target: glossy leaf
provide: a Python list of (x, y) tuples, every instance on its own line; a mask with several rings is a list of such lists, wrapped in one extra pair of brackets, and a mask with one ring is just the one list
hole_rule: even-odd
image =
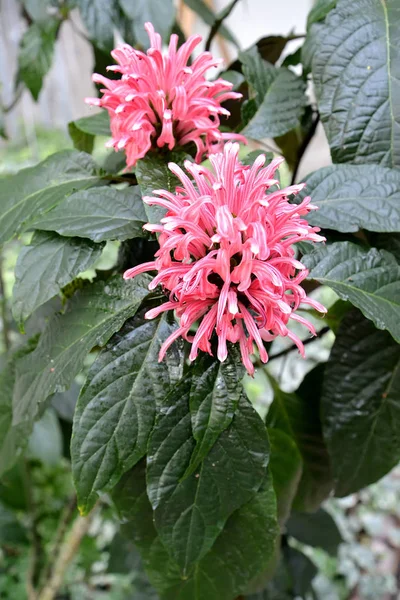
[(88, 269), (100, 257), (103, 246), (75, 238), (63, 238), (53, 233), (36, 232), (29, 246), (25, 246), (19, 253), (15, 269), (15, 283), (13, 289), (13, 317), (21, 327), (25, 320), (32, 314), (34, 310), (59, 293), (62, 288), (82, 272)]
[(33, 23), (25, 33), (22, 38), (18, 56), (18, 79), (24, 82), (24, 83), (31, 93), (35, 101), (37, 101), (43, 84), (43, 79), (48, 72), (51, 66), (54, 52), (54, 47), (59, 24), (58, 22), (50, 18), (45, 22)]
[(320, 393), (318, 389), (320, 377), (314, 380), (315, 374), (312, 370), (306, 377), (297, 394), (285, 393), (274, 384), (274, 399), (267, 415), (267, 425), (269, 429), (278, 429), (293, 439), (296, 443), (303, 461), (303, 470), (293, 503), (294, 510), (311, 511), (316, 510), (320, 504), (329, 494), (333, 486), (328, 454), (322, 436), (322, 429), (319, 414)]
[(112, 335), (120, 329), (124, 322), (135, 314), (141, 302), (149, 293), (147, 287), (150, 279), (146, 276), (140, 276), (132, 281), (126, 282), (118, 275), (106, 282), (101, 281), (85, 287), (73, 297), (64, 314), (59, 314), (50, 319), (41, 337), (37, 348), (32, 354), (19, 361), (17, 369), (18, 377), (14, 392), (13, 403), (14, 425), (34, 419), (40, 406), (50, 394), (66, 390), (75, 376), (81, 369), (84, 358), (95, 345), (103, 346)]
[(338, 547), (343, 541), (342, 536), (332, 516), (326, 510), (319, 508), (315, 513), (304, 513), (294, 512), (286, 524), (287, 534), (295, 538), (301, 543), (310, 546), (320, 548), (333, 555), (337, 555)]
[(98, 169), (89, 155), (72, 150), (66, 150), (54, 154), (37, 165), (22, 170), (17, 174), (3, 179), (0, 192), (0, 204), (2, 208), (0, 216), (0, 244), (5, 242), (28, 228), (45, 213), (53, 208), (67, 196), (73, 192), (98, 185), (101, 181)]
[(355, 306), (360, 309), (365, 316), (373, 321), (376, 327), (380, 329), (387, 329), (397, 341), (400, 341), (400, 267), (394, 257), (386, 251), (379, 251), (375, 249), (365, 250), (358, 246), (349, 242), (338, 242), (328, 246), (323, 246), (316, 249), (302, 259), (306, 267), (310, 270), (309, 279), (318, 281), (330, 287), (344, 300), (348, 300)]
[(82, 190), (66, 198), (56, 207), (35, 223), (35, 228), (50, 231), (55, 231), (63, 236), (73, 236), (87, 238), (97, 243), (109, 240), (124, 240), (139, 237), (148, 237), (142, 226), (147, 222), (146, 214), (139, 187), (134, 185), (128, 188), (121, 190), (111, 187), (104, 187), (100, 189)]
[(372, 231), (381, 232), (395, 232), (400, 231), (400, 172), (396, 170), (372, 165), (333, 165), (328, 167), (322, 168), (305, 178), (306, 187), (299, 195), (300, 200), (306, 196), (311, 195), (313, 204), (318, 205), (319, 211), (312, 211), (306, 219), (313, 225), (342, 232), (355, 232), (362, 228)]
[(80, 10), (80, 14), (83, 22), (88, 32), (90, 39), (94, 42), (96, 46), (104, 51), (109, 52), (114, 46), (114, 29), (119, 18), (116, 2), (108, 0), (77, 0), (76, 4)]
[(93, 507), (98, 497), (98, 493), (111, 491), (122, 475), (145, 455), (149, 435), (154, 423), (157, 402), (162, 402), (173, 384), (179, 376), (181, 368), (181, 356), (177, 349), (172, 348), (164, 361), (158, 363), (158, 354), (161, 345), (177, 326), (168, 323), (165, 317), (147, 322), (142, 315), (137, 315), (116, 334), (94, 362), (78, 401), (75, 413), (71, 449), (73, 473), (80, 511), (85, 514)]
[(228, 519), (223, 532), (217, 539), (212, 548), (200, 562), (188, 570), (186, 577), (182, 578), (178, 567), (171, 558), (154, 529), (153, 514), (146, 494), (144, 465), (142, 462), (123, 478), (115, 490), (114, 499), (125, 523), (124, 528), (125, 535), (130, 535), (142, 554), (145, 568), (151, 582), (160, 592), (164, 600), (231, 600), (243, 591), (247, 584), (265, 569), (275, 550), (276, 537), (278, 533), (275, 500), (270, 477), (265, 480), (262, 487), (250, 501), (239, 509)]
[(222, 363), (208, 356), (204, 355), (195, 362), (191, 370), (192, 380), (190, 395), (190, 407), (193, 435), (197, 443), (191, 459), (188, 473), (192, 473), (207, 455), (222, 432), (230, 425), (242, 394), (242, 389), (241, 381), (244, 375), (242, 364), (233, 346), (231, 347), (227, 360)]
[(312, 24), (309, 35), (312, 40), (312, 71), (320, 113), (330, 145), (333, 162), (374, 163), (392, 167), (400, 166), (400, 83), (398, 65), (400, 46), (400, 7), (397, 0), (338, 0), (336, 8), (330, 11), (323, 23)]
[(400, 461), (400, 348), (387, 332), (376, 330), (371, 322), (367, 320), (357, 311), (353, 310), (345, 318), (339, 329), (326, 369), (322, 397), (322, 419), (324, 434), (332, 460), (336, 494), (340, 496), (347, 495), (374, 482), (391, 470)]
[(246, 399), (242, 396), (230, 427), (222, 433), (195, 473), (184, 479), (195, 444), (192, 432), (189, 405), (191, 379), (187, 376), (167, 397), (162, 411), (151, 434), (148, 451), (147, 491), (154, 510), (155, 525), (162, 540), (185, 574), (190, 566), (201, 559), (209, 550), (222, 529), (229, 516), (256, 493), (264, 479), (269, 456), (268, 438), (264, 424)]
[(144, 28), (145, 22), (152, 22), (156, 32), (160, 33), (164, 43), (168, 43), (169, 37), (175, 18), (175, 8), (173, 0), (136, 0), (133, 2), (130, 0), (119, 0), (119, 3), (126, 16), (133, 21), (133, 28), (134, 34), (139, 43), (146, 49), (150, 46), (149, 38)]

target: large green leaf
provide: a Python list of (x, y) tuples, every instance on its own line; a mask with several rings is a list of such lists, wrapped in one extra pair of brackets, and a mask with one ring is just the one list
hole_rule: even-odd
[(149, 293), (147, 287), (150, 280), (149, 276), (141, 276), (125, 283), (119, 274), (107, 282), (100, 281), (85, 287), (74, 296), (65, 313), (56, 315), (49, 321), (34, 352), (19, 361), (17, 369), (18, 376), (13, 399), (14, 425), (32, 420), (36, 416), (39, 407), (50, 394), (66, 390), (82, 367), (84, 358), (95, 345), (104, 345), (113, 334), (120, 329), (124, 322), (135, 314), (141, 302)]
[(77, 0), (76, 4), (79, 7), (81, 16), (88, 32), (90, 38), (96, 46), (104, 51), (109, 52), (114, 46), (114, 30), (119, 19), (118, 8), (117, 3), (113, 0)]
[(306, 377), (297, 394), (284, 393), (274, 382), (274, 398), (267, 415), (267, 424), (269, 429), (277, 429), (293, 439), (297, 445), (303, 461), (303, 471), (293, 503), (293, 509), (307, 511), (314, 511), (329, 494), (333, 486), (328, 454), (324, 443), (319, 415), (320, 392), (319, 388), (323, 378), (319, 376), (319, 369), (314, 369)]
[(135, 3), (130, 0), (119, 0), (120, 5), (127, 17), (133, 21), (133, 31), (135, 36), (138, 41), (144, 48), (148, 48), (150, 44), (149, 38), (144, 28), (145, 22), (151, 22), (156, 30), (161, 36), (164, 42), (167, 43), (175, 18), (175, 8), (173, 0), (135, 0)]
[(349, 242), (338, 242), (328, 246), (319, 247), (303, 258), (304, 265), (310, 270), (309, 277), (329, 286), (344, 300), (348, 300), (355, 306), (361, 310), (366, 317), (372, 320), (379, 329), (387, 329), (396, 340), (400, 342), (400, 267), (394, 257), (384, 250), (380, 251), (373, 249), (367, 251), (356, 245)]
[(79, 150), (91, 153), (93, 149), (95, 136), (111, 136), (109, 116), (105, 110), (88, 117), (85, 117), (69, 123), (67, 127), (75, 148)]
[(313, 225), (344, 232), (355, 232), (362, 228), (372, 231), (381, 232), (400, 232), (400, 171), (373, 165), (333, 165), (318, 170), (305, 178), (306, 188), (299, 194), (299, 200), (310, 194), (313, 204), (318, 206), (319, 210), (310, 212), (307, 219)]
[(255, 98), (257, 110), (243, 131), (244, 135), (259, 140), (264, 138), (281, 136), (300, 124), (300, 120), (306, 104), (305, 82), (291, 71), (285, 68), (276, 68), (262, 59), (256, 47), (252, 47), (249, 51), (240, 54), (240, 58), (246, 78), (257, 94)]
[(160, 592), (164, 600), (230, 600), (240, 594), (248, 583), (266, 568), (274, 552), (278, 530), (277, 526), (275, 499), (270, 478), (266, 479), (262, 487), (251, 500), (232, 515), (227, 522), (223, 532), (217, 539), (209, 553), (188, 571), (187, 575), (183, 578), (178, 567), (171, 558), (158, 536), (154, 527), (153, 514), (146, 493), (144, 463), (137, 465), (131, 472), (126, 474), (115, 490), (114, 499), (125, 523), (123, 532), (131, 537), (141, 552), (150, 581)]
[(124, 473), (145, 455), (148, 438), (154, 423), (157, 402), (162, 402), (180, 372), (181, 357), (179, 351), (170, 350), (166, 358), (159, 364), (158, 357), (160, 346), (177, 326), (168, 323), (166, 317), (148, 322), (140, 314), (125, 324), (121, 331), (114, 336), (106, 347), (99, 355), (92, 367), (78, 401), (75, 413), (71, 450), (73, 474), (78, 495), (78, 504), (82, 513), (87, 513), (94, 505), (100, 492), (110, 491)]
[(387, 332), (376, 330), (371, 322), (367, 320), (357, 311), (353, 310), (345, 318), (339, 329), (326, 369), (322, 397), (322, 418), (324, 434), (332, 460), (332, 465), (336, 484), (335, 489), (337, 495), (343, 496), (356, 491), (374, 482), (393, 468), (400, 461), (400, 348)]
[(280, 524), (284, 524), (290, 515), (292, 504), (296, 495), (303, 468), (303, 461), (295, 439), (284, 431), (274, 428), (270, 428), (268, 432), (271, 449), (270, 454), (270, 471), (272, 476), (274, 488), (277, 500), (278, 517)]
[(13, 317), (21, 327), (25, 320), (40, 306), (60, 292), (61, 288), (68, 284), (78, 275), (90, 267), (101, 256), (102, 246), (88, 241), (75, 238), (63, 238), (54, 233), (36, 232), (30, 244), (22, 249), (19, 253), (15, 269), (15, 282), (13, 290)]
[[(179, 179), (168, 169), (168, 161), (163, 157), (159, 155), (148, 155), (143, 159), (138, 161), (135, 169), (135, 173), (143, 196), (152, 196), (154, 190), (158, 190), (162, 189), (174, 193), (176, 186), (180, 184)], [(158, 206), (151, 206), (145, 205), (145, 209), (149, 222), (154, 223), (158, 223), (165, 214), (166, 210)], [(170, 160), (181, 164), (187, 156), (181, 153), (172, 153)]]
[(129, 188), (121, 190), (111, 187), (103, 187), (99, 189), (82, 190), (66, 198), (52, 210), (34, 224), (35, 228), (56, 232), (64, 236), (76, 236), (90, 239), (97, 243), (108, 240), (124, 240), (136, 237), (148, 237), (147, 233), (143, 231), (143, 226), (147, 221), (146, 214), (139, 186), (130, 186)]
[(54, 207), (72, 192), (98, 185), (101, 179), (98, 169), (89, 155), (73, 150), (66, 150), (52, 155), (36, 166), (24, 169), (15, 175), (2, 179), (0, 194), (0, 243), (2, 244), (28, 228), (45, 213)]
[(15, 354), (7, 363), (0, 374), (0, 476), (13, 467), (21, 454), (28, 444), (28, 439), (33, 427), (33, 421), (27, 421), (14, 425), (13, 422), (13, 410), (12, 405), (13, 393), (16, 377), (16, 362), (25, 355), (33, 351), (37, 343), (37, 339), (32, 339), (29, 343)]
[(294, 512), (291, 516), (286, 525), (287, 534), (295, 538), (303, 544), (315, 547), (320, 548), (333, 555), (337, 555), (338, 547), (343, 541), (342, 536), (332, 516), (326, 510), (319, 508), (315, 513), (304, 513)]
[(312, 69), (319, 109), (329, 141), (334, 162), (375, 163), (391, 167), (400, 166), (400, 79), (398, 58), (400, 49), (400, 6), (397, 0), (338, 0), (336, 8), (330, 11), (323, 24), (317, 23), (311, 26), (309, 34), (312, 47)]
[(21, 41), (18, 58), (18, 79), (24, 82), (31, 93), (35, 101), (37, 101), (42, 87), (44, 78), (51, 66), (54, 52), (54, 48), (59, 22), (50, 18), (45, 22), (31, 24), (29, 28), (23, 36)]
[(264, 479), (269, 456), (269, 449), (266, 428), (246, 398), (242, 396), (230, 427), (222, 433), (195, 473), (182, 479), (187, 470), (195, 444), (192, 432), (189, 404), (191, 382), (188, 376), (167, 396), (164, 406), (150, 437), (148, 455), (147, 492), (154, 510), (155, 525), (161, 538), (171, 554), (183, 570), (184, 576), (192, 564), (199, 561), (208, 551), (221, 531), (228, 517), (256, 493)]
[(245, 376), (243, 366), (233, 346), (225, 362), (221, 362), (205, 355), (198, 359), (191, 369), (192, 381), (190, 396), (190, 408), (192, 419), (192, 425), (193, 435), (197, 443), (191, 459), (188, 473), (192, 473), (209, 452), (219, 436), (230, 424), (232, 420), (242, 393), (241, 379)]

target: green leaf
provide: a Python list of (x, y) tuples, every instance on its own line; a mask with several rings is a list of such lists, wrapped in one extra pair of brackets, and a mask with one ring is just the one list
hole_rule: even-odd
[[(305, 108), (307, 100), (305, 94), (305, 82), (291, 71), (283, 67), (275, 70), (274, 78), (268, 87), (256, 113), (249, 122), (242, 132), (244, 135), (254, 139), (259, 140), (269, 137), (276, 137), (281, 136), (300, 124), (300, 120)], [(258, 78), (257, 73), (253, 77)], [(269, 68), (270, 75), (272, 73)]]
[(56, 38), (59, 25), (58, 21), (50, 19), (46, 22), (31, 24), (29, 28), (22, 37), (18, 57), (18, 80), (23, 81), (31, 93), (35, 101), (37, 101), (43, 84), (43, 79), (50, 69), (53, 57)]
[(92, 153), (94, 145), (94, 136), (105, 136), (110, 137), (111, 135), (109, 117), (107, 111), (101, 111), (91, 116), (82, 118), (71, 122), (68, 125), (69, 134), (73, 142), (75, 148), (78, 150)]
[(30, 340), (26, 346), (21, 349), (10, 358), (5, 367), (0, 374), (0, 477), (12, 468), (26, 447), (33, 427), (33, 420), (29, 420), (18, 424), (13, 424), (13, 409), (12, 404), (13, 394), (16, 378), (16, 369), (17, 361), (27, 354), (33, 351), (37, 342), (37, 338)]
[(25, 530), (15, 516), (13, 512), (10, 511), (0, 504), (0, 546), (16, 546), (28, 544), (27, 536)]
[(305, 598), (311, 589), (312, 582), (318, 572), (317, 568), (313, 562), (304, 554), (298, 550), (289, 546), (284, 549), (284, 559), (290, 575), (292, 583), (292, 593), (294, 598)]
[(339, 329), (326, 369), (322, 398), (322, 418), (324, 434), (332, 460), (335, 482), (335, 491), (337, 495), (344, 496), (359, 490), (380, 478), (393, 468), (400, 460), (400, 349), (388, 333), (376, 330), (371, 322), (363, 318), (358, 311), (353, 310), (345, 318)]
[(98, 185), (101, 181), (98, 169), (89, 155), (72, 150), (66, 150), (54, 154), (37, 165), (22, 170), (15, 175), (2, 179), (0, 194), (0, 205), (2, 209), (0, 215), (0, 244), (4, 243), (16, 235), (27, 229), (46, 212), (53, 208), (67, 196), (73, 192)]
[(316, 23), (324, 20), (330, 11), (336, 7), (337, 0), (317, 0), (309, 13), (307, 20), (307, 29), (309, 29), (313, 23)]
[(200, 463), (208, 454), (218, 437), (231, 423), (239, 402), (243, 389), (241, 382), (244, 375), (243, 364), (232, 346), (227, 361), (221, 362), (206, 355), (197, 360), (191, 369), (192, 381), (190, 396), (190, 407), (193, 435), (197, 443), (191, 458), (189, 469), (186, 475), (193, 473)]
[(319, 109), (331, 149), (333, 162), (376, 163), (391, 167), (400, 167), (400, 83), (398, 67), (398, 57), (400, 49), (400, 7), (397, 0), (338, 0), (336, 8), (330, 11), (323, 24), (317, 23), (311, 26), (309, 34), (312, 59), (312, 71)]
[(400, 267), (394, 257), (386, 251), (374, 249), (367, 251), (356, 245), (349, 242), (338, 242), (328, 246), (317, 247), (314, 251), (303, 258), (304, 265), (310, 270), (308, 278), (312, 280), (316, 280), (332, 288), (342, 300), (348, 300), (355, 306), (360, 309), (367, 318), (372, 320), (377, 328), (388, 330), (396, 340), (400, 343)]
[(290, 435), (279, 429), (270, 428), (268, 434), (271, 448), (270, 453), (270, 469), (273, 481), (274, 488), (277, 499), (278, 515), (278, 520), (281, 525), (285, 523), (290, 515), (292, 504), (294, 500), (302, 474), (303, 466), (303, 461), (295, 440)]
[(84, 359), (90, 350), (97, 345), (102, 346), (107, 342), (111, 335), (120, 329), (124, 322), (135, 314), (141, 302), (149, 293), (147, 287), (150, 280), (149, 276), (140, 276), (126, 283), (119, 274), (118, 275), (106, 282), (100, 281), (85, 287), (73, 297), (64, 314), (54, 316), (48, 323), (41, 337), (37, 348), (32, 354), (20, 360), (17, 369), (18, 380), (15, 387), (13, 401), (14, 421), (15, 425), (32, 420), (36, 415), (40, 406), (50, 394), (67, 390), (75, 376), (82, 368)]
[(396, 170), (373, 165), (333, 165), (318, 170), (305, 178), (306, 188), (299, 194), (299, 201), (310, 194), (313, 204), (318, 205), (319, 211), (313, 211), (307, 216), (307, 220), (313, 225), (344, 232), (355, 232), (362, 228), (372, 231), (381, 232), (393, 232), (400, 231), (400, 172)]
[(89, 239), (97, 243), (109, 240), (124, 240), (139, 237), (148, 237), (148, 233), (143, 230), (143, 225), (147, 222), (147, 218), (139, 186), (131, 186), (122, 190), (107, 186), (99, 189), (82, 190), (66, 198), (52, 210), (35, 223), (35, 228), (56, 232), (64, 236), (75, 236)]
[(96, 46), (102, 50), (107, 52), (111, 51), (114, 46), (114, 29), (118, 22), (119, 17), (117, 3), (112, 0), (76, 0), (76, 4), (80, 10), (82, 20), (88, 32), (90, 38)]
[(147, 322), (142, 315), (138, 315), (124, 325), (121, 331), (115, 335), (93, 364), (79, 398), (75, 413), (71, 452), (73, 473), (80, 511), (85, 514), (94, 506), (100, 492), (110, 492), (121, 476), (145, 455), (149, 435), (154, 423), (157, 403), (163, 401), (180, 372), (181, 356), (179, 351), (171, 349), (165, 359), (159, 364), (158, 357), (160, 346), (177, 326), (170, 325), (165, 317)]
[(141, 45), (147, 49), (150, 45), (149, 38), (144, 28), (145, 22), (151, 22), (156, 32), (160, 34), (164, 43), (167, 43), (175, 20), (175, 8), (173, 0), (135, 0), (135, 3), (130, 0), (119, 0), (119, 3), (126, 16), (133, 21), (133, 31), (136, 38)]
[(328, 454), (324, 443), (319, 413), (320, 393), (318, 389), (322, 382), (322, 377), (314, 378), (320, 371), (314, 368), (306, 377), (296, 394), (285, 393), (274, 384), (274, 399), (267, 415), (267, 423), (268, 429), (279, 429), (296, 442), (303, 461), (303, 471), (293, 504), (294, 510), (311, 511), (316, 510), (320, 504), (329, 494), (333, 486)]
[(239, 53), (239, 59), (242, 64), (242, 70), (246, 79), (255, 91), (255, 98), (258, 106), (260, 106), (269, 88), (278, 75), (279, 69), (262, 59), (257, 47), (258, 46), (253, 46), (247, 51)]
[(102, 246), (86, 241), (75, 238), (63, 238), (53, 233), (36, 232), (29, 246), (25, 246), (19, 253), (15, 269), (15, 282), (13, 290), (13, 317), (21, 327), (27, 318), (40, 306), (59, 293), (61, 289), (82, 272), (89, 268), (101, 255)]
[[(138, 161), (136, 165), (135, 173), (143, 196), (153, 196), (153, 191), (163, 189), (174, 193), (176, 186), (180, 184), (179, 180), (168, 168), (168, 162), (163, 156), (152, 154), (154, 155), (148, 155), (143, 159)], [(145, 205), (145, 209), (149, 222), (154, 223), (158, 223), (165, 214), (166, 210), (158, 206), (151, 206)], [(175, 156), (171, 156), (170, 160), (182, 164), (187, 155), (180, 153), (175, 153)]]
[[(212, 27), (216, 20), (216, 16), (204, 0), (184, 0), (184, 3), (196, 13), (208, 25)], [(226, 26), (222, 25), (219, 30), (219, 34), (232, 43), (237, 46), (237, 40), (232, 34)]]
[(125, 523), (124, 528), (125, 535), (130, 535), (142, 554), (146, 571), (152, 584), (158, 589), (164, 600), (231, 600), (243, 591), (247, 584), (266, 568), (274, 553), (277, 534), (276, 508), (271, 479), (267, 477), (262, 487), (250, 501), (239, 509), (228, 519), (223, 532), (217, 539), (209, 553), (196, 565), (189, 570), (186, 577), (182, 578), (179, 569), (168, 554), (154, 528), (153, 515), (146, 493), (144, 463), (137, 465), (131, 472), (126, 474), (115, 490), (114, 499)]
[(326, 510), (319, 508), (315, 513), (304, 513), (294, 512), (286, 524), (287, 534), (293, 537), (303, 544), (314, 547), (320, 548), (333, 555), (337, 555), (338, 547), (343, 541), (342, 536), (332, 516)]
[(21, 2), (26, 11), (33, 21), (46, 21), (49, 17), (51, 13), (51, 0), (21, 0)]
[(268, 438), (265, 426), (248, 401), (242, 396), (230, 427), (221, 434), (195, 474), (182, 479), (187, 470), (195, 443), (192, 435), (189, 403), (191, 382), (188, 376), (166, 398), (162, 412), (157, 420), (149, 441), (148, 454), (147, 490), (153, 508), (156, 528), (171, 555), (182, 568), (184, 576), (191, 564), (199, 561), (209, 550), (223, 527), (228, 517), (256, 493), (264, 479), (269, 456)]

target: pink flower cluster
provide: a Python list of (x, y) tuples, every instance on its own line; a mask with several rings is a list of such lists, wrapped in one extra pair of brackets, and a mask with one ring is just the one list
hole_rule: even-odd
[(232, 84), (220, 78), (209, 82), (205, 77), (206, 71), (220, 63), (208, 52), (202, 52), (189, 67), (188, 62), (194, 49), (201, 41), (201, 36), (193, 35), (177, 50), (178, 35), (171, 35), (168, 52), (163, 55), (161, 36), (155, 32), (152, 23), (146, 23), (145, 28), (150, 38), (151, 46), (147, 53), (139, 51), (126, 44), (114, 50), (111, 54), (118, 64), (107, 69), (122, 74), (121, 80), (111, 80), (99, 74), (93, 74), (93, 81), (104, 85), (102, 98), (86, 98), (89, 104), (105, 108), (109, 111), (112, 139), (108, 144), (118, 150), (125, 149), (128, 168), (134, 166), (151, 148), (167, 146), (171, 150), (177, 145), (182, 146), (193, 142), (197, 148), (196, 161), (200, 162), (209, 153), (221, 150), (224, 139), (247, 141), (240, 134), (220, 133), (220, 115), (229, 116), (229, 112), (220, 105), (226, 100), (240, 98), (241, 94), (232, 91)]
[(323, 314), (327, 311), (321, 304), (308, 297), (300, 284), (309, 273), (295, 257), (294, 243), (306, 240), (316, 242), (325, 241), (318, 233), (319, 228), (310, 226), (303, 217), (314, 208), (308, 196), (299, 204), (290, 203), (288, 197), (299, 193), (304, 184), (279, 189), (274, 173), (283, 159), (277, 158), (264, 168), (265, 156), (259, 156), (251, 167), (244, 165), (238, 161), (239, 144), (226, 143), (222, 153), (210, 155), (211, 169), (186, 161), (185, 166), (189, 176), (176, 164), (170, 163), (169, 168), (179, 179), (182, 185), (173, 193), (163, 190), (154, 190), (155, 197), (144, 197), (146, 204), (164, 207), (167, 211), (160, 224), (146, 224), (145, 229), (158, 234), (160, 247), (153, 262), (145, 263), (127, 271), (124, 275), (125, 279), (134, 277), (140, 273), (154, 270), (158, 272), (150, 285), (151, 290), (161, 285), (168, 296), (168, 301), (146, 313), (146, 319), (154, 318), (164, 311), (175, 310), (180, 326), (164, 343), (160, 352), (160, 361), (174, 340), (181, 336), (192, 343), (190, 359), (194, 360), (200, 350), (211, 354), (211, 338), (214, 332), (218, 335), (218, 359), (223, 362), (227, 356), (227, 341), (239, 343), (243, 362), (248, 372), (252, 375), (254, 368), (250, 356), (255, 342), (262, 362), (268, 362), (268, 356), (263, 342), (281, 336), (290, 337), (304, 356), (303, 342), (288, 328), (289, 319), (302, 323), (315, 336), (315, 329), (304, 317), (295, 313), (301, 304), (310, 306)]

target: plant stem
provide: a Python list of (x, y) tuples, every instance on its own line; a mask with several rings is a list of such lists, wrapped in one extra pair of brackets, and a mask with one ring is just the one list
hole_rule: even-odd
[(1, 310), (2, 326), (4, 347), (6, 352), (8, 352), (10, 345), (9, 332), (8, 325), (7, 304), (5, 292), (5, 288), (3, 276), (3, 270), (2, 253), (0, 248), (0, 294)]
[(319, 113), (318, 112), (312, 123), (300, 147), (299, 152), (292, 176), (291, 185), (297, 182), (296, 181), (300, 165), (303, 157), (310, 143), (313, 138), (319, 123), (320, 119)]
[(209, 51), (213, 40), (215, 36), (218, 32), (223, 22), (231, 13), (235, 7), (239, 0), (234, 0), (222, 13), (220, 17), (216, 19), (212, 26), (207, 40), (205, 46), (205, 51)]
[(40, 594), (38, 600), (54, 600), (63, 583), (67, 570), (78, 550), (83, 538), (87, 533), (93, 517), (93, 512), (92, 514), (85, 517), (78, 516), (75, 520), (71, 529), (65, 540), (61, 545), (57, 556), (55, 560), (54, 565), (50, 579), (45, 585)]

